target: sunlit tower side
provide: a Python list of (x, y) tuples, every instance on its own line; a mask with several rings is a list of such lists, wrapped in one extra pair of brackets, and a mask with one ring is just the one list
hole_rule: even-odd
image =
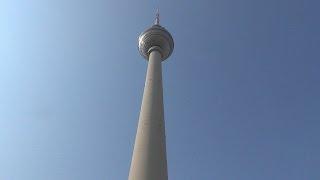
[(129, 180), (168, 180), (166, 149), (165, 124), (164, 121), (163, 95), (162, 78), (162, 69), (161, 62), (168, 58), (172, 54), (174, 47), (174, 42), (170, 33), (163, 27), (159, 23), (159, 11), (157, 13), (154, 25), (146, 30), (139, 36), (138, 45), (140, 54), (148, 61), (148, 65), (143, 96), (139, 119), (133, 153), (129, 175)]

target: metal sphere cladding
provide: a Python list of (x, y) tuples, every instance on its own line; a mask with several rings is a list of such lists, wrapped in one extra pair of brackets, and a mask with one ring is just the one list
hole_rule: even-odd
[(150, 49), (153, 47), (159, 47), (161, 55), (162, 55), (162, 60), (166, 59), (170, 56), (173, 51), (174, 47), (174, 42), (172, 37), (170, 33), (163, 27), (157, 24), (155, 24), (150, 28), (145, 31), (139, 36), (139, 40), (138, 44), (140, 53), (147, 61), (150, 53)]

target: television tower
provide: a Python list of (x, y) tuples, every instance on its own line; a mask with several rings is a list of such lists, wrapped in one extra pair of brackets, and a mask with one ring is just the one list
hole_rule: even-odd
[(168, 180), (166, 150), (165, 128), (164, 117), (163, 98), (162, 77), (162, 69), (161, 62), (168, 58), (174, 50), (174, 44), (172, 36), (165, 28), (160, 25), (159, 11), (158, 10), (154, 24), (140, 35), (138, 41), (139, 52), (148, 61), (148, 65), (143, 96), (136, 136), (129, 175), (129, 180)]

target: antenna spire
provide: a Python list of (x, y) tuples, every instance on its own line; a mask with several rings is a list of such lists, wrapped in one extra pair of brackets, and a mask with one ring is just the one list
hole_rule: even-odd
[(160, 25), (160, 17), (159, 8), (157, 8), (156, 16), (155, 21), (154, 25), (155, 24), (156, 25)]

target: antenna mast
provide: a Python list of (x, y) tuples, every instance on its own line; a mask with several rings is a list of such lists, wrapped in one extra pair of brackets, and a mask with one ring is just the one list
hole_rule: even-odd
[(159, 8), (157, 8), (156, 16), (155, 21), (154, 25), (155, 24), (156, 25), (160, 25), (160, 17)]

